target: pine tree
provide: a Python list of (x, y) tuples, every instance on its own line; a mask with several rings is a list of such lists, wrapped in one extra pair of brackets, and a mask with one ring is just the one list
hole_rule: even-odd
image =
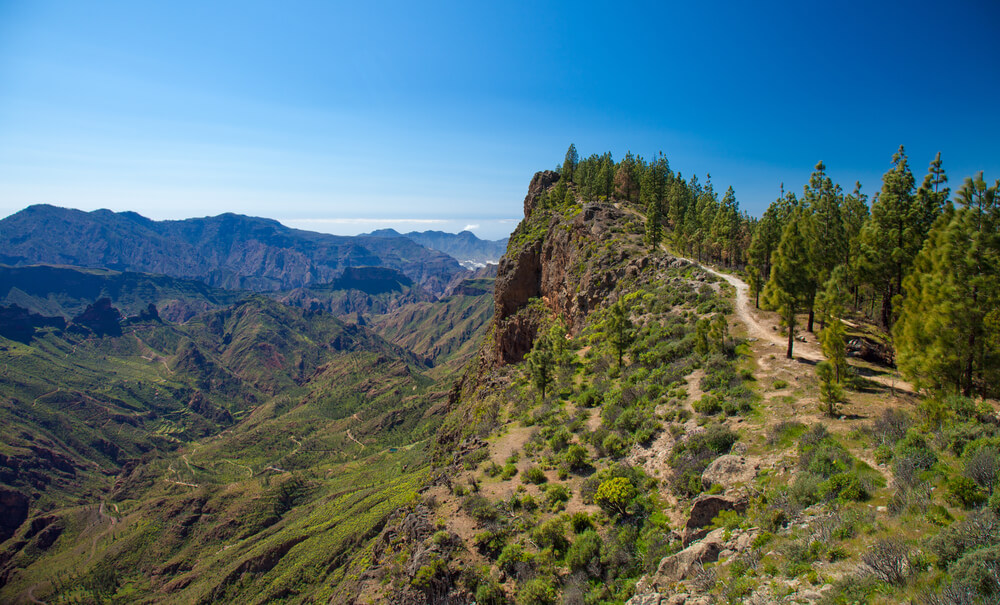
[(861, 192), (861, 183), (856, 182), (854, 192), (845, 196), (842, 208), (842, 215), (847, 246), (843, 263), (849, 270), (850, 287), (854, 298), (854, 305), (858, 306), (860, 276), (859, 269), (859, 260), (861, 256), (861, 231), (870, 214), (867, 196)]
[(996, 334), (989, 333), (988, 328), (1000, 314), (1000, 181), (988, 187), (981, 174), (975, 179), (967, 179), (956, 199), (957, 209), (948, 204), (933, 226), (926, 243), (905, 282), (906, 294), (899, 320), (893, 329), (900, 371), (920, 388), (971, 395), (977, 388), (985, 396), (1000, 390), (1000, 352), (996, 345)]
[(564, 161), (562, 166), (561, 175), (566, 181), (573, 181), (576, 168), (579, 161), (579, 155), (574, 144), (571, 143), (565, 155)]
[(815, 235), (811, 225), (811, 215), (807, 209), (799, 207), (794, 211), (784, 229), (781, 240), (773, 256), (771, 276), (764, 290), (764, 298), (767, 308), (777, 310), (784, 320), (788, 330), (787, 358), (792, 358), (797, 313), (810, 301), (815, 291), (814, 280), (812, 273), (813, 264), (810, 257), (811, 239)]
[(739, 231), (739, 215), (738, 206), (733, 188), (729, 186), (721, 202), (715, 212), (709, 237), (720, 254), (719, 258), (729, 266), (733, 266), (738, 262), (739, 252), (737, 248)]
[(607, 332), (608, 337), (617, 354), (618, 366), (620, 370), (622, 366), (624, 352), (631, 344), (634, 339), (634, 327), (629, 316), (629, 312), (620, 298), (611, 306)]
[(756, 226), (747, 252), (749, 280), (755, 300), (755, 306), (759, 307), (759, 295), (764, 285), (769, 281), (771, 273), (771, 258), (780, 241), (783, 228), (792, 209), (797, 206), (798, 202), (793, 193), (785, 194), (783, 184), (779, 197), (771, 203)]
[(891, 327), (893, 319), (892, 301), (894, 296), (901, 293), (903, 280), (924, 242), (919, 234), (919, 215), (914, 194), (914, 178), (908, 166), (904, 149), (902, 145), (894, 155), (892, 167), (883, 177), (883, 184), (877, 200), (872, 205), (870, 218), (862, 230), (863, 266), (866, 277), (882, 296), (881, 324), (887, 329)]
[(638, 170), (639, 164), (635, 157), (629, 151), (625, 157), (618, 165), (615, 174), (613, 183), (614, 187), (614, 194), (618, 199), (635, 202), (638, 201), (640, 184)]

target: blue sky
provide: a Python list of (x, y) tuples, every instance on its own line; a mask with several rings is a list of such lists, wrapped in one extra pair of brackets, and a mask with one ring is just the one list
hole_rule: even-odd
[(1000, 5), (993, 1), (944, 3), (588, 2), (473, 3), (467, 2), (61, 2), (0, 0), (0, 217), (34, 203), (135, 211), (159, 220), (233, 212), (277, 218), (293, 226), (344, 234), (390, 226), (403, 230), (471, 228), (482, 237), (501, 237), (516, 224), (527, 184), (535, 171), (556, 166), (571, 141), (586, 155), (610, 150), (617, 160), (628, 150), (649, 157), (661, 150), (684, 175), (711, 173), (718, 190), (732, 184), (742, 207), (758, 215), (777, 194), (780, 182), (798, 192), (819, 159), (846, 189), (857, 180), (872, 194), (899, 143), (906, 145), (918, 182), (938, 150), (954, 187), (978, 169), (990, 180), (1000, 177), (1000, 35)]

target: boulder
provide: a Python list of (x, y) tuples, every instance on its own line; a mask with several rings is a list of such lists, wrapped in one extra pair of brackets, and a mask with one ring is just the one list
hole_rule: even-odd
[(721, 511), (728, 510), (734, 510), (740, 512), (744, 511), (747, 504), (731, 497), (718, 495), (703, 495), (695, 499), (689, 518), (685, 526), (686, 530), (698, 529), (710, 525), (712, 521)]
[(702, 476), (702, 483), (706, 489), (713, 484), (719, 484), (724, 490), (729, 491), (738, 485), (748, 483), (756, 477), (758, 468), (748, 463), (745, 457), (730, 454), (719, 457), (708, 466)]
[(705, 564), (718, 560), (720, 554), (723, 549), (722, 536), (722, 530), (717, 530), (707, 535), (703, 540), (697, 542), (677, 553), (661, 560), (656, 573), (652, 579), (653, 586), (658, 587), (685, 579), (691, 576)]

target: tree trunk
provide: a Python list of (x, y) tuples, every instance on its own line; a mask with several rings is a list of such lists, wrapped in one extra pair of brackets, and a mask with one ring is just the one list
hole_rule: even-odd
[(814, 322), (814, 309), (811, 305), (810, 307), (808, 315), (807, 331), (811, 333), (813, 332)]
[(786, 317), (786, 321), (788, 333), (788, 343), (786, 356), (789, 360), (793, 358), (794, 329), (795, 323), (795, 319), (794, 308), (792, 308)]
[(880, 322), (882, 327), (888, 330), (891, 329), (892, 307), (892, 294), (891, 289), (888, 289), (883, 293)]

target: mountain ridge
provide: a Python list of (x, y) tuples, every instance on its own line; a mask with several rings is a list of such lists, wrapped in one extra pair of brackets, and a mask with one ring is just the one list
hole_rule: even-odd
[(396, 269), (431, 292), (442, 293), (453, 279), (465, 276), (466, 272), (454, 259), (442, 252), (429, 250), (408, 239), (334, 235), (291, 229), (274, 220), (228, 213), (219, 216), (157, 222), (133, 212), (116, 213), (105, 209), (88, 212), (48, 205), (33, 205), (0, 221), (0, 263), (16, 266), (41, 263), (157, 273), (188, 279), (201, 279), (211, 286), (260, 291), (287, 289), (332, 281), (350, 267), (381, 266)]
[(451, 233), (437, 230), (415, 231), (402, 233), (390, 228), (371, 231), (367, 236), (392, 238), (399, 237), (407, 238), (429, 249), (441, 251), (451, 256), (462, 263), (487, 264), (496, 264), (505, 253), (509, 237), (496, 240), (486, 240), (480, 238), (470, 231), (464, 230), (458, 233)]

